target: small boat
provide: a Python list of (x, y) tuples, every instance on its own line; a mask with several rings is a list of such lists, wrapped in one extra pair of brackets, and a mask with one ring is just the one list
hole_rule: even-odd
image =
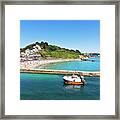
[(63, 79), (65, 84), (72, 85), (84, 85), (85, 84), (85, 80), (83, 78), (85, 77), (82, 76), (78, 77), (78, 76), (73, 74), (72, 76), (64, 76)]

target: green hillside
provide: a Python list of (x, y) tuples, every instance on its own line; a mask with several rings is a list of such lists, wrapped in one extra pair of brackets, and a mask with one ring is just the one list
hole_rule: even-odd
[(46, 59), (49, 58), (56, 58), (71, 59), (75, 59), (80, 57), (78, 56), (82, 53), (78, 50), (71, 50), (73, 49), (69, 50), (71, 49), (62, 48), (58, 46), (54, 45), (50, 45), (46, 42), (39, 42), (41, 43), (37, 42), (26, 46), (25, 48), (21, 48), (20, 51), (21, 52), (25, 52), (25, 50), (30, 49), (28, 50), (32, 50), (34, 46), (38, 45), (39, 47), (40, 45), (41, 50), (40, 50), (36, 53), (42, 55), (40, 56)]

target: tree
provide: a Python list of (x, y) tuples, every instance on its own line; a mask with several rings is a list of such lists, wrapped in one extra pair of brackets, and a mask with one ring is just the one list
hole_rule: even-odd
[(79, 50), (76, 50), (76, 53), (82, 54), (81, 53)]
[(39, 45), (39, 42), (37, 42), (34, 44)]
[(44, 46), (48, 46), (48, 43), (47, 42), (43, 43), (46, 45)]

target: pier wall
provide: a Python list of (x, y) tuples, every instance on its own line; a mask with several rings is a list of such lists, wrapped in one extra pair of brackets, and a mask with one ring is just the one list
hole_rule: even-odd
[(98, 71), (94, 72), (82, 71), (76, 71), (62, 70), (51, 70), (41, 69), (37, 70), (25, 69), (20, 69), (20, 72), (23, 73), (28, 73), (41, 74), (56, 74), (69, 75), (75, 74), (79, 75), (88, 76), (100, 76), (100, 72)]

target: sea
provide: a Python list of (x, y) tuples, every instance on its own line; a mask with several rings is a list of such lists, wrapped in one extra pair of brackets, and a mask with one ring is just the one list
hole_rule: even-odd
[[(78, 85), (65, 85), (63, 81), (63, 76), (65, 75), (61, 75), (57, 74), (58, 75), (52, 74), (34, 74), (24, 73), (20, 73), (20, 100), (100, 100), (100, 77), (84, 77), (86, 83), (84, 86)], [(53, 64), (50, 64), (36, 69), (46, 69), (65, 70), (71, 70), (90, 71), (100, 71), (100, 58), (98, 57), (94, 58), (90, 58), (89, 60), (91, 61), (80, 61), (78, 60), (66, 62), (61, 62)]]

